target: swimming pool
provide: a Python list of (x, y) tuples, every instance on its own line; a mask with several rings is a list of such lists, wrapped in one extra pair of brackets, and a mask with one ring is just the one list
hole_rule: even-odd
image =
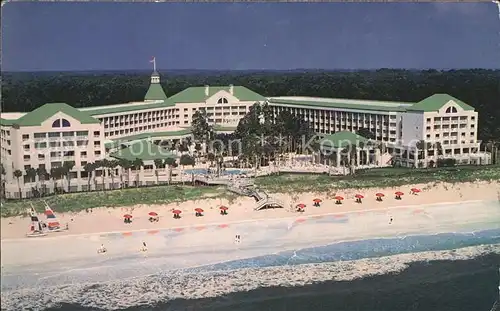
[[(204, 175), (208, 174), (208, 171), (209, 170), (200, 168), (201, 169), (191, 169), (185, 170), (183, 171), (187, 174)], [(236, 169), (232, 169), (228, 170), (225, 170), (221, 172), (221, 175), (238, 175), (244, 173), (244, 171)], [(216, 173), (216, 170), (214, 169), (211, 170), (212, 173)]]

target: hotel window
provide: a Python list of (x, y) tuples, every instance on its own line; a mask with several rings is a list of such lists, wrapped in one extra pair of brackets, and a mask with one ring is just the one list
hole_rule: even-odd
[(456, 113), (458, 112), (456, 108), (454, 107), (449, 107), (446, 109), (446, 113)]
[(219, 104), (227, 104), (228, 102), (229, 101), (225, 98), (219, 98), (217, 102)]
[(29, 138), (29, 134), (23, 134), (22, 137), (23, 141), (26, 140), (30, 139)]

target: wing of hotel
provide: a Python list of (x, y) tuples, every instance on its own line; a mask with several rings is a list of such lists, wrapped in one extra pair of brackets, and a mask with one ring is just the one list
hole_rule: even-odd
[[(312, 128), (331, 143), (324, 148), (340, 149), (345, 140), (361, 141), (354, 133), (361, 129), (366, 129), (373, 133), (376, 140), (385, 144), (388, 151), (385, 158), (381, 153), (377, 162), (381, 167), (389, 161), (396, 161), (405, 166), (426, 166), (439, 158), (455, 158), (459, 164), (487, 164), (491, 160), (489, 154), (480, 152), (480, 143), (477, 139), (478, 115), (474, 108), (458, 99), (446, 94), (434, 94), (415, 103), (294, 96), (265, 97), (243, 86), (202, 86), (190, 87), (168, 98), (160, 83), (160, 75), (154, 70), (144, 101), (95, 107), (75, 108), (67, 103), (48, 103), (28, 113), (1, 113), (1, 159), (5, 169), (5, 192), (7, 198), (20, 198), (19, 188), (24, 198), (30, 196), (32, 188), (40, 184), (38, 177), (24, 176), (15, 178), (14, 171), (19, 170), (24, 173), (27, 169), (43, 167), (48, 173), (52, 168), (62, 166), (65, 161), (73, 161), (75, 164), (70, 173), (69, 191), (87, 191), (90, 184), (91, 189), (116, 188), (116, 178), (121, 172), (117, 168), (114, 176), (110, 176), (109, 171), (98, 168), (94, 173), (99, 180), (104, 176), (103, 182), (89, 183), (90, 174), (83, 169), (86, 164), (109, 158), (142, 159), (145, 165), (140, 169), (140, 185), (155, 184), (154, 159), (167, 157), (167, 152), (157, 145), (163, 141), (174, 141), (191, 136), (190, 126), (193, 114), (198, 110), (205, 110), (210, 124), (219, 132), (230, 133), (235, 129), (239, 121), (255, 103), (268, 103), (275, 114), (287, 110), (309, 122)], [(418, 156), (419, 142), (428, 145), (423, 156)], [(54, 183), (46, 183), (49, 192), (54, 191)], [(57, 182), (61, 185), (68, 181), (63, 180)]]

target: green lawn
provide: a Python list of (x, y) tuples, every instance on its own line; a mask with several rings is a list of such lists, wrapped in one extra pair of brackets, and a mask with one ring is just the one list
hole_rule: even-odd
[[(337, 189), (348, 188), (388, 187), (433, 182), (467, 182), (479, 180), (500, 180), (500, 166), (463, 166), (455, 168), (425, 169), (385, 168), (357, 171), (355, 175), (349, 176), (340, 176), (286, 174), (262, 177), (256, 178), (256, 185), (271, 193), (296, 193), (313, 191), (317, 192), (334, 193)], [(105, 206), (112, 207), (128, 206), (138, 204), (158, 204), (184, 201), (194, 199), (200, 199), (206, 197), (217, 197), (232, 200), (237, 196), (220, 187), (198, 187), (174, 185), (170, 186), (163, 186), (107, 191), (97, 191), (89, 193), (79, 193), (58, 195), (45, 198), (48, 204), (57, 212), (78, 212), (86, 209)], [(4, 202), (1, 212), (2, 217), (24, 215), (31, 202), (38, 211), (42, 212), (44, 208), (43, 202), (37, 198), (32, 200), (12, 201)]]
[(357, 171), (355, 175), (345, 176), (312, 175), (290, 174), (285, 174), (277, 176), (272, 176), (260, 177), (256, 179), (256, 184), (261, 188), (270, 192), (275, 192), (288, 193), (314, 191), (325, 192), (331, 191), (336, 189), (349, 188), (395, 187), (403, 185), (434, 182), (469, 182), (479, 180), (500, 180), (500, 166), (465, 166), (450, 168), (417, 169), (403, 168), (383, 168)]
[[(43, 199), (57, 212), (78, 212), (86, 209), (106, 206), (111, 207), (129, 206), (136, 204), (158, 204), (176, 202), (213, 196), (224, 197), (231, 197), (232, 194), (228, 193), (223, 188), (207, 187), (175, 186), (157, 186), (159, 187), (133, 188), (121, 190), (88, 192), (51, 196)], [(40, 213), (44, 210), (44, 203), (39, 199), (31, 199), (33, 200), (11, 201), (4, 202), (1, 211), (1, 217), (8, 217), (26, 214), (26, 209), (30, 207), (31, 202)]]

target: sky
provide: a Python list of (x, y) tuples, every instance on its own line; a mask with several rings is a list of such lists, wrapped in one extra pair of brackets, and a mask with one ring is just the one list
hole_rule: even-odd
[(52, 71), (125, 70), (152, 69), (150, 58), (155, 55), (158, 69), (208, 69), (225, 70), (266, 69), (271, 70), (314, 69), (434, 68), (438, 69), (461, 68), (500, 68), (500, 19), (497, 6), (493, 3), (243, 3), (178, 3), (86, 2), (82, 3), (60, 2), (10, 2), (2, 6), (2, 71)]

